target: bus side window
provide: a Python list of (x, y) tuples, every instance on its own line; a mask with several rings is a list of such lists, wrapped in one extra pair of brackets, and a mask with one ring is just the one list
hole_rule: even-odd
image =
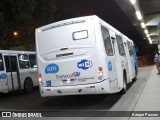
[(110, 37), (109, 32), (106, 28), (102, 27), (101, 26), (102, 34), (103, 39), (106, 52), (107, 55), (109, 56), (113, 56), (113, 50)]
[(26, 69), (30, 67), (29, 64), (29, 59), (27, 54), (18, 54), (19, 65), (21, 69)]
[(130, 56), (133, 56), (133, 48), (132, 43), (128, 41), (127, 43), (128, 45), (129, 52)]
[(116, 35), (117, 42), (118, 44), (119, 54), (123, 56), (125, 56), (125, 52), (123, 42), (122, 37), (121, 37), (118, 35)]
[(4, 71), (4, 65), (3, 61), (2, 54), (0, 54), (0, 71)]
[(6, 72), (11, 72), (10, 62), (9, 57), (10, 56), (4, 56), (6, 69)]
[(14, 56), (10, 56), (10, 63), (12, 72), (16, 72), (18, 68), (17, 67), (17, 61), (15, 60), (17, 60)]
[(29, 56), (30, 64), (31, 68), (37, 68), (36, 57), (36, 55), (34, 54), (30, 54)]

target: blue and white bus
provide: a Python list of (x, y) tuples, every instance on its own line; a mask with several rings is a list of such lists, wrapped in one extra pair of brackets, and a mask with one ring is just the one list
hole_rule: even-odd
[(36, 47), (37, 55), (39, 83), (40, 87), (40, 92), (42, 97), (52, 96), (71, 95), (94, 94), (107, 94), (119, 92), (125, 93), (127, 89), (127, 84), (133, 80), (136, 77), (135, 70), (134, 54), (133, 50), (134, 44), (132, 40), (127, 37), (107, 23), (98, 17), (94, 15), (93, 16), (89, 16), (70, 19), (53, 23), (36, 29)]

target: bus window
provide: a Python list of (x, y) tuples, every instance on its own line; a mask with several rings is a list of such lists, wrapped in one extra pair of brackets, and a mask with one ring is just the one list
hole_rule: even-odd
[(10, 59), (12, 72), (16, 72), (17, 70), (17, 60), (15, 56), (10, 56)]
[(73, 38), (73, 40), (77, 40), (84, 39), (88, 38), (88, 31), (87, 30), (83, 30), (81, 31), (73, 32), (73, 36), (72, 34)]
[(11, 72), (10, 62), (9, 57), (10, 56), (4, 56), (6, 68), (6, 72)]
[(3, 71), (4, 70), (4, 66), (2, 56), (2, 54), (0, 54), (0, 71)]
[(120, 55), (124, 56), (125, 54), (125, 52), (122, 38), (120, 36), (116, 35), (118, 46), (119, 51)]
[(21, 69), (26, 69), (30, 67), (29, 65), (29, 61), (28, 56), (27, 54), (18, 54), (19, 65)]
[(129, 51), (130, 56), (133, 56), (133, 47), (131, 43), (132, 42), (127, 41), (129, 42), (127, 42)]
[(106, 53), (108, 56), (112, 56), (113, 55), (113, 51), (111, 42), (109, 32), (106, 28), (102, 27), (101, 26), (103, 41), (104, 39), (104, 44), (106, 52)]
[(7, 73), (8, 72), (16, 72), (17, 70), (17, 62), (15, 56), (4, 56), (6, 68)]
[(36, 57), (36, 55), (34, 54), (30, 54), (29, 56), (30, 64), (31, 68), (37, 68)]

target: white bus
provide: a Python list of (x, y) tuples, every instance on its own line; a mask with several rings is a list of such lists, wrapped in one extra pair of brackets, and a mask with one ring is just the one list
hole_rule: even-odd
[(0, 93), (6, 93), (18, 90), (23, 90), (24, 88), (24, 92), (29, 93), (27, 92), (31, 92), (34, 86), (38, 86), (38, 82), (37, 77), (38, 76), (37, 71), (37, 67), (36, 56), (35, 52), (20, 51), (4, 50), (0, 50)]
[(127, 89), (127, 84), (133, 80), (136, 77), (135, 72), (135, 67), (133, 49), (134, 46), (133, 41), (105, 22), (98, 17), (94, 15), (93, 16), (89, 16), (70, 19), (50, 24), (36, 29), (36, 44), (38, 67), (38, 72), (40, 88), (40, 92), (42, 97), (52, 96), (69, 95), (94, 94), (107, 94), (119, 92), (125, 93)]

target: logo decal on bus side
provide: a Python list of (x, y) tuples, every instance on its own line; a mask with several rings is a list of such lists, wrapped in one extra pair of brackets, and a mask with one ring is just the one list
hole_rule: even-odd
[(80, 77), (80, 72), (73, 72), (73, 73), (65, 75), (56, 75), (57, 80), (58, 79), (71, 78)]
[(92, 67), (92, 61), (86, 60), (85, 59), (77, 63), (77, 67), (81, 69), (86, 70), (91, 67)]
[(47, 80), (46, 82), (46, 86), (49, 87), (51, 87), (51, 80)]
[(59, 66), (55, 64), (49, 64), (45, 69), (45, 73), (47, 74), (51, 73), (52, 74), (58, 73), (59, 71)]
[(8, 76), (4, 73), (3, 72), (0, 76), (0, 79), (6, 79), (7, 77)]
[(108, 70), (111, 71), (112, 71), (112, 64), (110, 60), (108, 63)]

